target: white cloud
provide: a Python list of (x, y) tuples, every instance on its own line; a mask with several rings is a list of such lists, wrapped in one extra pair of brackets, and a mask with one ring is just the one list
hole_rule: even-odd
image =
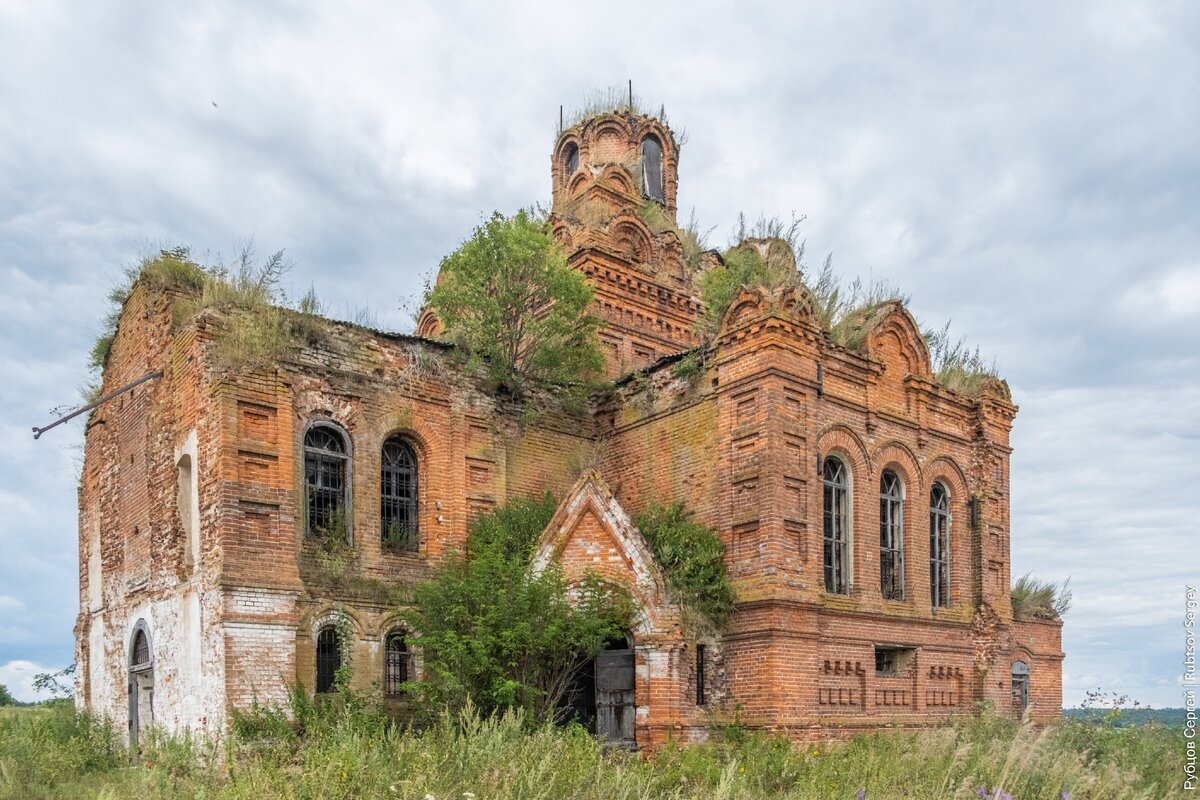
[(62, 667), (47, 667), (25, 660), (12, 660), (0, 665), (0, 683), (6, 687), (15, 699), (22, 702), (34, 702), (51, 699), (52, 694), (44, 692), (37, 692), (33, 687), (34, 678), (40, 673), (53, 673), (59, 671)]

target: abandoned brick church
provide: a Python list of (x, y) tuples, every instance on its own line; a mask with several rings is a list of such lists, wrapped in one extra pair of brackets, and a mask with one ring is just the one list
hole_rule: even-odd
[[(598, 734), (643, 746), (705, 738), (715, 717), (804, 739), (840, 737), (879, 726), (927, 724), (974, 710), (981, 701), (1044, 721), (1061, 711), (1061, 622), (1014, 619), (1010, 598), (1009, 434), (1016, 412), (1004, 383), (991, 379), (976, 396), (952, 391), (933, 379), (928, 347), (909, 312), (897, 302), (865, 322), (858, 347), (838, 346), (817, 320), (804, 290), (742, 288), (711, 335), (701, 337), (697, 271), (723, 268), (716, 252), (688, 265), (675, 227), (678, 151), (672, 131), (659, 119), (623, 112), (592, 115), (559, 134), (551, 159), (554, 236), (592, 288), (612, 389), (595, 396), (583, 412), (544, 401), (538, 411), (490, 391), (453, 356), (431, 311), (423, 312), (414, 336), (321, 319), (318, 335), (267, 364), (231, 371), (213, 359), (216, 319), (203, 313), (181, 325), (172, 313), (172, 290), (139, 281), (123, 307), (103, 376), (104, 391), (162, 372), (95, 410), (88, 422), (79, 504), (80, 608), (77, 626), (77, 702), (129, 725), (131, 738), (153, 723), (169, 730), (220, 731), (232, 708), (285, 703), (289, 685), (327, 691), (343, 652), (352, 653), (355, 685), (388, 694), (422, 669), (419, 643), (400, 624), (396, 605), (448, 550), (463, 545), (471, 519), (514, 497), (551, 490), (562, 502), (539, 546), (538, 563), (556, 559), (573, 579), (592, 569), (627, 588), (640, 609), (626, 641), (601, 654), (594, 675)], [(721, 535), (737, 605), (724, 631), (700, 634), (687, 624), (632, 518), (652, 501), (678, 501)], [(335, 517), (343, 521), (346, 546), (334, 559), (311, 532)], [(778, 241), (752, 240), (744, 245), (770, 251)], [(681, 359), (702, 352), (685, 371)]]

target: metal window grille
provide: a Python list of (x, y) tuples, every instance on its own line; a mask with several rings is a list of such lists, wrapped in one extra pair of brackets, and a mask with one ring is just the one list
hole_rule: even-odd
[(706, 681), (706, 645), (700, 644), (696, 644), (696, 705), (702, 706), (706, 704), (706, 695), (705, 691)]
[(148, 638), (144, 630), (138, 629), (135, 633), (132, 649), (131, 660), (131, 669), (135, 670), (147, 668), (151, 664), (152, 660)]
[(317, 636), (316, 659), (316, 693), (326, 693), (333, 689), (337, 672), (341, 665), (341, 643), (337, 631), (330, 626), (321, 630)]
[(931, 601), (933, 607), (949, 606), (949, 557), (950, 511), (949, 493), (941, 483), (935, 483), (931, 491), (930, 510), (930, 553)]
[(661, 144), (652, 137), (647, 137), (641, 144), (643, 191), (646, 196), (659, 202), (664, 202), (663, 174), (663, 158)]
[(888, 676), (896, 674), (897, 653), (893, 650), (883, 649), (875, 649), (875, 670), (877, 675), (883, 675)]
[(408, 649), (406, 639), (402, 633), (394, 632), (388, 635), (385, 648), (384, 687), (385, 695), (389, 697), (396, 697), (400, 695), (402, 685), (413, 678), (411, 666), (411, 654)]
[(382, 543), (386, 548), (413, 552), (418, 551), (418, 472), (416, 456), (411, 447), (401, 439), (393, 438), (385, 442), (382, 453), (381, 495), (381, 527)]
[(308, 530), (308, 535), (326, 535), (337, 530), (344, 522), (344, 514), (347, 458), (345, 442), (337, 432), (327, 427), (319, 426), (310, 429), (305, 435), (305, 483)]
[(881, 477), (880, 498), (880, 565), (881, 593), (884, 600), (902, 600), (904, 591), (903, 536), (903, 489), (898, 477), (893, 471), (885, 471)]
[(823, 466), (824, 496), (824, 579), (826, 592), (848, 594), (848, 483), (845, 467), (838, 458), (827, 457)]

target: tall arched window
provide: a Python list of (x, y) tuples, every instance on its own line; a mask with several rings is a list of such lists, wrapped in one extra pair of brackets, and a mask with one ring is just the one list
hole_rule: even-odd
[(341, 642), (337, 631), (332, 625), (321, 629), (318, 634), (316, 645), (316, 693), (325, 693), (333, 690), (336, 678), (336, 674), (341, 665)]
[(824, 583), (827, 592), (845, 594), (849, 593), (849, 488), (847, 471), (841, 460), (832, 456), (826, 458), (823, 464), (824, 496)]
[(930, 560), (931, 597), (932, 607), (941, 607), (950, 605), (949, 568), (950, 528), (950, 500), (948, 491), (942, 483), (935, 483), (931, 491), (930, 504)]
[(641, 143), (641, 158), (643, 193), (648, 197), (662, 203), (664, 202), (663, 170), (663, 157), (661, 145), (657, 139), (652, 136), (648, 136)]
[(346, 515), (346, 496), (348, 459), (345, 439), (339, 431), (327, 425), (317, 425), (306, 431), (304, 443), (305, 495), (307, 518), (307, 531), (309, 535), (324, 537), (348, 537), (348, 527)]
[(565, 175), (568, 177), (578, 170), (580, 163), (580, 153), (578, 145), (572, 142), (567, 145), (564, 154)]
[(881, 595), (885, 600), (902, 600), (904, 591), (903, 528), (903, 488), (899, 478), (894, 471), (889, 470), (882, 473), (880, 489), (880, 561)]
[(385, 442), (382, 452), (381, 469), (381, 529), (382, 543), (385, 548), (413, 552), (418, 551), (418, 464), (415, 452), (409, 444), (399, 437), (392, 437)]
[(404, 633), (400, 631), (393, 631), (387, 634), (385, 645), (384, 684), (384, 692), (386, 697), (396, 697), (400, 695), (402, 684), (414, 678), (411, 660), (411, 654)]

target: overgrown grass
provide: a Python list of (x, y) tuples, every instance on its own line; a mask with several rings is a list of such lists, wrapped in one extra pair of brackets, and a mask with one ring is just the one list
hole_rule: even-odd
[(1024, 619), (1061, 619), (1071, 607), (1072, 593), (1069, 587), (1069, 579), (1060, 585), (1055, 583), (1034, 578), (1031, 573), (1026, 573), (1013, 584), (1010, 596), (1014, 615)]
[[(258, 262), (252, 246), (246, 245), (231, 265), (221, 262), (205, 265), (194, 260), (186, 247), (163, 250), (126, 270), (125, 278), (109, 295), (111, 310), (91, 351), (90, 366), (97, 377), (106, 364), (116, 333), (121, 313), (135, 286), (140, 282), (152, 290), (172, 292), (173, 298), (172, 315), (175, 326), (181, 327), (202, 312), (210, 309), (219, 313), (215, 354), (218, 366), (231, 369), (252, 369), (273, 364), (291, 348), (319, 343), (322, 307), (313, 290), (302, 296), (292, 309), (280, 281), (290, 268), (282, 250)], [(98, 390), (98, 381), (87, 388), (88, 393)]]
[(584, 102), (562, 120), (561, 127), (555, 126), (555, 140), (563, 131), (568, 130), (593, 117), (611, 113), (627, 115), (637, 115), (656, 119), (672, 134), (677, 151), (686, 143), (686, 132), (672, 132), (664, 106), (660, 105), (657, 111), (647, 104), (635, 93), (631, 93), (628, 86), (612, 86), (593, 91)]
[(0, 710), (0, 798), (30, 800), (104, 797), (110, 800), (188, 797), (255, 800), (266, 798), (469, 798), (503, 800), (514, 798), (780, 798), (827, 800), (914, 798), (942, 800), (1008, 796), (1020, 800), (1168, 800), (1182, 797), (1183, 739), (1181, 730), (1154, 725), (1115, 728), (1100, 722), (1068, 722), (1044, 730), (989, 716), (926, 732), (879, 732), (842, 744), (796, 746), (781, 738), (734, 728), (716, 732), (712, 744), (684, 747), (668, 745), (648, 760), (631, 753), (607, 752), (581, 727), (528, 726), (516, 712), (484, 719), (471, 707), (454, 716), (442, 715), (421, 732), (394, 725), (380, 706), (349, 693), (318, 704), (297, 693), (290, 713), (260, 709), (236, 716), (226, 741), (217, 749), (188, 739), (153, 736), (138, 755), (125, 750), (113, 729), (65, 706)]
[(704, 620), (719, 627), (723, 626), (733, 609), (733, 590), (724, 565), (722, 540), (715, 532), (699, 523), (678, 502), (666, 507), (653, 501), (645, 511), (634, 520), (660, 564), (677, 600), (686, 609), (698, 613)]

